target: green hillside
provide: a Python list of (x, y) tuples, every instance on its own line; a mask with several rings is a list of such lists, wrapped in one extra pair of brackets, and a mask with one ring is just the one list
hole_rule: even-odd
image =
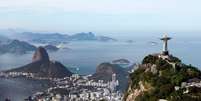
[[(170, 56), (167, 58), (163, 58), (158, 55), (148, 55), (143, 59), (142, 64), (138, 66), (138, 67), (134, 72), (130, 74), (130, 82), (128, 90), (126, 94), (125, 95), (125, 101), (157, 101), (160, 99), (162, 99), (170, 101), (201, 101), (201, 88), (199, 87), (199, 83), (201, 86), (200, 80), (201, 76), (201, 72), (197, 68), (190, 65), (183, 64), (180, 59), (176, 58), (177, 57)], [(186, 84), (191, 84), (191, 83), (196, 85), (190, 87)]]

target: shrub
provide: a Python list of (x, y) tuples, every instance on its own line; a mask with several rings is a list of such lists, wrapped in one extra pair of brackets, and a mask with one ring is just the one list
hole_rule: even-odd
[(158, 59), (158, 57), (157, 56), (149, 55), (147, 56), (143, 59), (142, 64), (149, 64), (147, 63), (155, 64)]

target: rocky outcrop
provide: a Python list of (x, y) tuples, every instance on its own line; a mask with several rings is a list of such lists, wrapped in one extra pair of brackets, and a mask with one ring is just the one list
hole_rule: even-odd
[(71, 76), (72, 74), (64, 65), (59, 62), (55, 61), (50, 61), (49, 58), (48, 54), (44, 48), (43, 47), (39, 47), (34, 54), (32, 61), (32, 63), (26, 65), (18, 68), (7, 71), (5, 72), (20, 72), (33, 73), (35, 76), (40, 77), (56, 78), (60, 78), (68, 76)]
[(139, 88), (135, 89), (132, 89), (131, 86), (129, 86), (128, 91), (129, 95), (127, 97), (125, 101), (135, 101), (137, 97), (150, 89), (152, 88), (150, 87), (151, 88), (146, 88), (146, 84), (145, 86), (141, 80), (139, 83)]
[(40, 47), (35, 51), (35, 52), (32, 59), (32, 62), (41, 61), (49, 61), (49, 56), (46, 50), (44, 49), (46, 48)]

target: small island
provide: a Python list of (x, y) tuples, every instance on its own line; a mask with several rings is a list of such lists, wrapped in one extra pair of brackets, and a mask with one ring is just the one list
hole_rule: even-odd
[(112, 63), (115, 64), (130, 64), (130, 61), (126, 59), (116, 59), (118, 60), (113, 60)]

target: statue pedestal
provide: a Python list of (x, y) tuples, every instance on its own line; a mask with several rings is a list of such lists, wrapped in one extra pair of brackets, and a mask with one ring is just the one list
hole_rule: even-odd
[(162, 55), (169, 55), (169, 52), (168, 51), (164, 51), (163, 50)]

